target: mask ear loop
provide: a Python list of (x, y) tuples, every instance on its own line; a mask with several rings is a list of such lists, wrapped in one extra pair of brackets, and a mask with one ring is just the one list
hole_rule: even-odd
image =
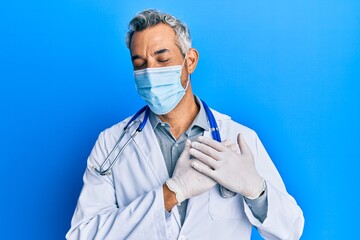
[(184, 67), (187, 55), (187, 52), (184, 57), (183, 63), (182, 64), (181, 69)]
[[(184, 90), (186, 91), (189, 85), (190, 79), (190, 75), (188, 74), (187, 82), (185, 87)], [(181, 71), (183, 67), (184, 67), (187, 55), (187, 54), (186, 52), (184, 59), (183, 64), (182, 62)]]

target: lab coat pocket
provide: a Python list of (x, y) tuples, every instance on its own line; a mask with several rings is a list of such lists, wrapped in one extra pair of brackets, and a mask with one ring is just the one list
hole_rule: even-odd
[(209, 213), (212, 219), (215, 220), (220, 220), (239, 219), (243, 218), (244, 214), (244, 208), (242, 196), (240, 194), (236, 194), (235, 196), (227, 198), (223, 198), (220, 194), (219, 186), (217, 184), (217, 186), (213, 188), (210, 190), (209, 199)]

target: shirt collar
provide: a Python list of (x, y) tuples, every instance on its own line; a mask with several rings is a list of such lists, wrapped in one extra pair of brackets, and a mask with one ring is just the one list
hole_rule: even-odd
[[(194, 95), (195, 100), (198, 105), (199, 105), (200, 109), (192, 124), (190, 126), (186, 133), (189, 133), (194, 126), (196, 126), (201, 128), (204, 130), (208, 131), (209, 129), (209, 124), (207, 120), (207, 116), (203, 105), (201, 101), (198, 97)], [(154, 113), (150, 110), (149, 117), (149, 119), (154, 130), (160, 125), (162, 124), (162, 125), (166, 124), (167, 126), (167, 123), (162, 122), (160, 118)]]

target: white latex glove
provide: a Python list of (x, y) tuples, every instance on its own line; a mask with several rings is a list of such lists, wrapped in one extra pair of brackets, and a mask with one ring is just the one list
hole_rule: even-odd
[(210, 177), (223, 186), (231, 191), (239, 193), (248, 198), (253, 199), (257, 198), (265, 188), (265, 184), (263, 179), (257, 172), (255, 167), (253, 155), (241, 134), (239, 134), (237, 140), (240, 152), (235, 151), (226, 146), (226, 144), (218, 142), (210, 138), (204, 137), (199, 137), (197, 142), (192, 142), (191, 145), (190, 154), (197, 159), (191, 163), (191, 166), (198, 171)]
[(228, 139), (226, 139), (221, 142), (225, 147), (227, 147), (233, 151), (237, 153), (240, 153), (240, 150), (238, 144), (234, 143), (230, 140)]
[(190, 159), (190, 151), (191, 141), (187, 140), (185, 144), (185, 148), (179, 158), (175, 167), (172, 178), (166, 181), (168, 188), (176, 194), (176, 198), (179, 203), (187, 199), (198, 195), (210, 189), (216, 185), (215, 181), (209, 177), (195, 170), (190, 164), (196, 159)]

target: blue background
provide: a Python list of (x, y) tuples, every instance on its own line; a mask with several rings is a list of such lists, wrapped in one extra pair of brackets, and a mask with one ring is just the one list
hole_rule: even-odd
[[(237, 121), (256, 130), (285, 181), (288, 190), (296, 199), (303, 210), (306, 220), (303, 239), (348, 239), (357, 236), (359, 209), (359, 148), (360, 120), (359, 91), (360, 69), (360, 2), (355, 0), (271, 1), (157, 1), (73, 0), (51, 1), (40, 0), (24, 1), (15, 0), (0, 2), (0, 101), (1, 123), (0, 127), (1, 189), (1, 239), (62, 239), (70, 226), (70, 222), (82, 184), (82, 179), (87, 157), (99, 133), (134, 112), (144, 104), (136, 94), (132, 77), (132, 67), (124, 41), (128, 21), (140, 10), (151, 7), (168, 11), (183, 20), (190, 26), (194, 45), (200, 51), (200, 61), (192, 79), (195, 92), (213, 108), (230, 115)], [(253, 239), (261, 239), (256, 232)]]

